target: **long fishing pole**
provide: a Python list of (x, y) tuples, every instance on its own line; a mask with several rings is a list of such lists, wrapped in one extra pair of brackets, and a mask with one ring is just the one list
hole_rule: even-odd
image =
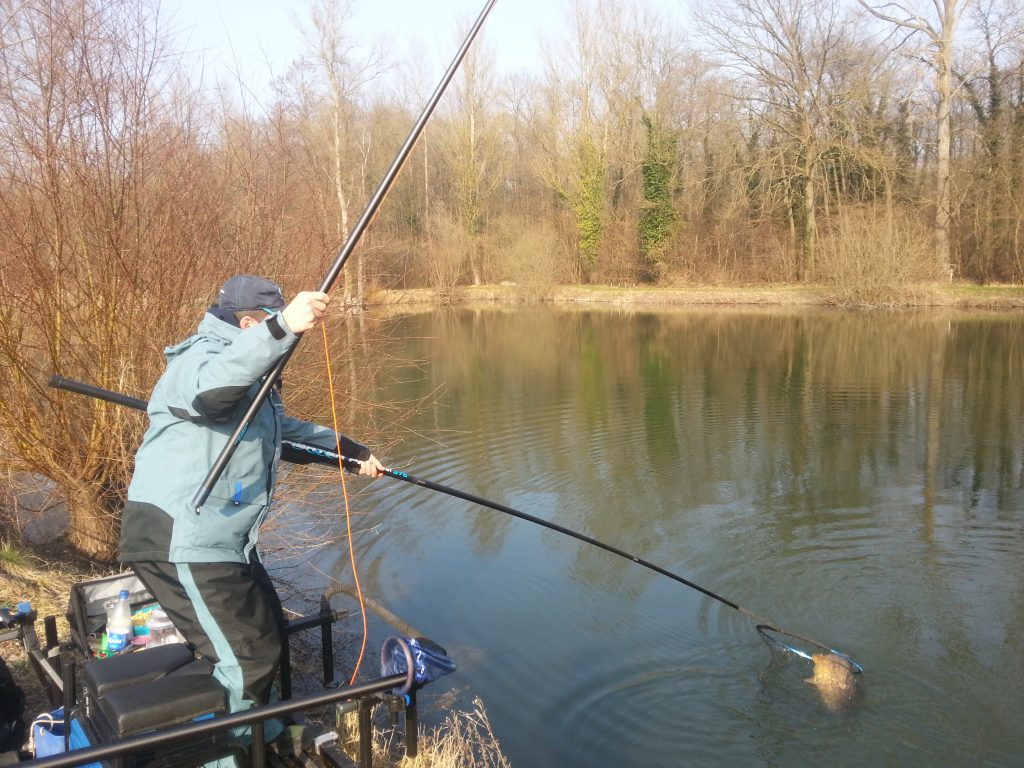
[[(49, 376), (48, 383), (50, 387), (88, 396), (141, 411), (147, 411), (148, 402), (145, 400), (56, 375)], [(325, 452), (323, 448), (296, 441), (282, 440), (282, 460), (294, 464), (304, 464), (317, 463), (336, 467), (338, 463), (338, 454), (334, 452)], [(345, 458), (347, 468), (353, 471), (358, 471), (360, 465), (350, 463), (358, 460)]]
[[(328, 293), (365, 230), (374, 217), (379, 207), (414, 146), (433, 111), (460, 65), (496, 0), (488, 0), (476, 20), (394, 160), (323, 280), (318, 290), (323, 293)], [(262, 385), (219, 455), (192, 501), (197, 513), (205, 502), (234, 452), (241, 437), (270, 393), (302, 337), (301, 332), (294, 343), (280, 358), (265, 378)]]
[[(682, 576), (619, 548), (574, 530), (491, 500), (394, 469), (385, 467), (381, 473), (388, 477), (435, 491), (504, 513), (581, 541), (616, 555), (684, 585), (733, 609), (755, 621), (758, 632), (768, 640), (790, 652), (809, 659), (808, 655), (768, 634), (776, 633), (800, 640), (849, 660), (855, 673), (863, 671), (860, 665), (846, 654), (811, 638), (785, 630), (732, 601)], [(340, 462), (349, 470), (357, 472), (364, 462), (326, 449), (297, 442), (288, 442), (288, 448), (297, 463), (317, 463), (335, 466)], [(146, 401), (54, 375), (48, 380), (50, 386), (145, 410)], [(303, 462), (302, 455), (309, 457)]]

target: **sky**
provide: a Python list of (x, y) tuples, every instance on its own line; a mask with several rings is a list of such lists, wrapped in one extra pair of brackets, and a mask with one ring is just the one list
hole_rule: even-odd
[[(160, 8), (165, 24), (175, 31), (203, 74), (204, 81), (238, 72), (249, 87), (261, 91), (273, 75), (283, 75), (288, 64), (302, 52), (304, 45), (298, 22), (308, 20), (308, 3), (304, 0), (162, 0)], [(426, 58), (440, 77), (485, 4), (485, 0), (352, 0), (353, 17), (350, 29), (354, 40), (384, 40), (398, 62), (408, 61), (412, 55)], [(483, 27), (478, 41), (486, 40), (493, 51), (499, 75), (526, 69), (537, 71), (541, 55), (540, 34), (549, 35), (564, 23), (564, 3), (559, 0), (497, 0)]]

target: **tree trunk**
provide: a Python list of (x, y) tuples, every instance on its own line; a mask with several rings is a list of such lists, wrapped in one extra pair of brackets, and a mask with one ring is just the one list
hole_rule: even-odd
[(956, 20), (953, 0), (944, 0), (944, 20), (941, 39), (937, 40), (938, 96), (937, 135), (937, 179), (935, 225), (935, 244), (937, 264), (943, 275), (952, 280), (953, 273), (950, 251), (950, 210), (951, 206), (950, 173), (951, 146), (950, 133), (952, 90), (952, 38)]
[(421, 141), (423, 152), (423, 234), (429, 236), (430, 232), (430, 206), (431, 202), (430, 197), (429, 170), (429, 153), (428, 144), (425, 136)]
[[(914, 30), (927, 36), (935, 50), (936, 84), (938, 102), (936, 118), (937, 140), (936, 169), (936, 190), (934, 231), (937, 268), (951, 280), (953, 276), (950, 242), (951, 197), (951, 126), (953, 43), (955, 29), (959, 18), (958, 5), (966, 7), (966, 0), (933, 0), (933, 5), (940, 15), (937, 25), (925, 20), (907, 7), (897, 2), (887, 3), (879, 7), (874, 7), (865, 0), (859, 0), (860, 4), (874, 16), (904, 28)], [(900, 10), (905, 16), (889, 15), (889, 7)]]
[(807, 171), (804, 194), (805, 199), (806, 215), (804, 246), (804, 279), (813, 279), (815, 268), (817, 231), (815, 197), (815, 170), (813, 164)]
[[(342, 155), (343, 145), (340, 106), (335, 105), (332, 116), (333, 148), (332, 146), (333, 183), (338, 210), (337, 231), (340, 243), (344, 243), (347, 239), (349, 234), (348, 213), (348, 202), (345, 192), (343, 180), (343, 159)], [(353, 291), (348, 269), (343, 271), (343, 297), (345, 306), (350, 303)]]

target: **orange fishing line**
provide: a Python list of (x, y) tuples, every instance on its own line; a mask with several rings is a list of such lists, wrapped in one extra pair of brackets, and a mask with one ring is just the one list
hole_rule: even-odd
[[(339, 450), (338, 466), (343, 492), (347, 537), (350, 559), (362, 621), (362, 640), (359, 654), (350, 679), (348, 685), (353, 685), (357, 677), (360, 666), (364, 656), (368, 633), (366, 611), (355, 559), (349, 502), (342, 455)], [(332, 414), (333, 426), (335, 433), (340, 434), (337, 412), (326, 327), (326, 322), (322, 321), (321, 325)]]

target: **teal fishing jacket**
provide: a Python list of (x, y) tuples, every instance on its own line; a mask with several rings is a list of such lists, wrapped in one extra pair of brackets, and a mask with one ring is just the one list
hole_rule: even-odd
[(148, 407), (150, 424), (138, 451), (122, 519), (119, 559), (127, 563), (143, 561), (194, 562), (248, 562), (257, 542), (258, 532), (272, 500), (283, 439), (302, 442), (363, 460), (371, 456), (368, 448), (323, 427), (286, 416), (276, 387), (252, 420), (203, 507), (198, 512), (191, 502), (260, 387), (260, 382), (296, 338), (279, 314), (245, 331), (218, 316), (213, 308), (201, 321), (197, 333), (180, 344), (166, 349), (167, 367), (153, 391)]

